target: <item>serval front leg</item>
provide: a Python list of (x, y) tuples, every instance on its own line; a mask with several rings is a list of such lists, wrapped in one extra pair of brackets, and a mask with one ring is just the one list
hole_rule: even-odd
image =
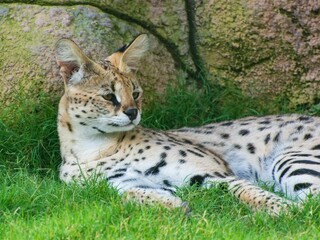
[(124, 192), (125, 200), (132, 200), (139, 203), (146, 204), (158, 204), (165, 207), (170, 209), (173, 208), (181, 208), (187, 215), (190, 211), (187, 202), (183, 202), (180, 198), (176, 196), (169, 190), (157, 188), (147, 188), (136, 187), (128, 189)]

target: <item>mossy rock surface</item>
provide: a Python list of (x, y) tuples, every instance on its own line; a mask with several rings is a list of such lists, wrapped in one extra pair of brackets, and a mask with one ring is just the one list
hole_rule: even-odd
[[(0, 76), (2, 80), (0, 84), (1, 98), (8, 98), (10, 91), (18, 86), (29, 89), (34, 87), (39, 92), (39, 86), (49, 90), (61, 88), (52, 49), (56, 40), (62, 37), (73, 38), (94, 59), (100, 59), (106, 56), (141, 32), (149, 33), (152, 40), (152, 50), (142, 64), (140, 75), (142, 84), (147, 92), (162, 91), (169, 81), (174, 81), (182, 72), (191, 79), (197, 76), (196, 81), (203, 77), (210, 81), (214, 81), (224, 84), (226, 80), (236, 83), (246, 95), (270, 98), (279, 94), (285, 94), (293, 106), (314, 103), (320, 96), (320, 5), (315, 1), (283, 1), (251, 0), (247, 1), (237, 0), (225, 1), (221, 0), (209, 1), (180, 0), (176, 1), (138, 0), (133, 1), (101, 0), (93, 0), (82, 6), (83, 1), (51, 0), (31, 0), (34, 5), (20, 4), (0, 4), (0, 50), (5, 53), (0, 56)], [(9, 3), (17, 1), (4, 0)]]
[(197, 19), (199, 39), (198, 46), (209, 72), (219, 76), (223, 79), (231, 79), (239, 84), (247, 95), (260, 96), (265, 94), (274, 95), (285, 93), (294, 105), (311, 103), (319, 97), (320, 81), (320, 6), (317, 2), (303, 1), (264, 1), (256, 0), (242, 1), (236, 0), (228, 1), (219, 0), (215, 1), (203, 1), (197, 5)]
[[(26, 91), (32, 92), (35, 97), (43, 91), (59, 94), (63, 91), (63, 86), (55, 59), (54, 52), (54, 45), (59, 38), (71, 38), (94, 60), (102, 60), (125, 44), (131, 41), (133, 37), (145, 31), (142, 27), (119, 19), (96, 8), (82, 5), (69, 7), (8, 4), (0, 4), (0, 49), (1, 53), (0, 60), (0, 98), (4, 102), (10, 101), (15, 96), (14, 92)], [(169, 79), (174, 79), (177, 72), (169, 53), (157, 39), (151, 35), (151, 52), (143, 60), (141, 64), (140, 78), (145, 90), (151, 92), (164, 88)]]

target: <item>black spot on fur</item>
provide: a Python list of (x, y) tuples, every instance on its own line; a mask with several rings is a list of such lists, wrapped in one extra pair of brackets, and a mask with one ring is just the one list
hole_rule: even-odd
[(199, 157), (205, 157), (203, 155), (199, 153), (189, 149), (187, 149), (187, 151)]
[(297, 127), (297, 131), (301, 131), (303, 128), (303, 126), (301, 125)]
[(231, 136), (228, 134), (227, 134), (223, 133), (225, 134), (221, 134), (221, 136), (223, 139), (227, 139)]
[(239, 135), (244, 136), (249, 134), (251, 132), (249, 130), (243, 129), (239, 131)]
[(316, 145), (312, 148), (310, 149), (313, 150), (320, 150), (320, 144), (319, 144), (317, 145)]
[[(112, 81), (110, 86), (112, 91), (115, 92), (115, 83), (116, 82)], [(115, 76), (114, 72), (111, 73)]]
[(173, 195), (175, 195), (176, 192), (174, 190), (163, 187), (161, 189), (171, 193)]
[(302, 175), (304, 174), (313, 176), (318, 177), (320, 177), (320, 172), (314, 170), (308, 169), (302, 168), (304, 169), (299, 169), (295, 170), (290, 173), (289, 177), (292, 176)]
[(134, 140), (136, 137), (136, 135), (132, 135), (130, 139), (130, 140)]
[(278, 171), (280, 171), (288, 162), (293, 160), (293, 158), (290, 158), (286, 160), (281, 163), (278, 168)]
[(270, 138), (270, 133), (268, 134), (267, 135), (264, 140), (265, 144), (268, 144), (270, 140), (271, 136)]
[(271, 123), (269, 120), (264, 120), (266, 121), (257, 122), (260, 124), (267, 125)]
[(200, 148), (196, 147), (194, 149), (204, 154), (206, 154), (205, 150), (204, 152), (203, 149), (200, 149), (204, 147), (200, 145)]
[(74, 116), (77, 118), (81, 118), (81, 116), (77, 114)]
[(247, 150), (250, 152), (248, 153), (254, 154), (255, 152), (255, 148), (253, 144), (252, 143), (248, 143), (250, 144), (247, 144)]
[(83, 122), (80, 122), (81, 125), (86, 126), (87, 124)]
[(167, 157), (167, 154), (164, 152), (160, 154), (160, 158), (163, 159)]
[(139, 149), (138, 152), (140, 154), (144, 153), (143, 152), (143, 149)]
[(189, 144), (193, 144), (193, 142), (189, 140), (185, 139), (183, 139), (183, 142)]
[(190, 179), (190, 183), (191, 187), (193, 185), (201, 186), (203, 183), (205, 179), (205, 177), (200, 175), (196, 175), (194, 176)]
[(225, 178), (225, 176), (218, 172), (214, 172), (214, 175), (221, 178)]
[(96, 127), (91, 127), (101, 133), (107, 133), (102, 130)]
[(299, 153), (295, 154), (291, 154), (291, 157), (309, 157), (313, 155), (310, 154)]
[(102, 166), (106, 164), (106, 162), (104, 161), (100, 162), (96, 165), (98, 166)]
[(185, 151), (181, 150), (179, 150), (179, 154), (183, 157), (186, 157), (187, 155), (187, 153)]
[(313, 137), (311, 134), (306, 134), (305, 133), (304, 140), (307, 140)]
[(280, 137), (280, 133), (282, 132), (278, 132), (274, 138), (273, 140), (274, 142), (278, 142)]
[(163, 148), (166, 150), (170, 150), (172, 148), (169, 146), (164, 146)]
[(167, 186), (167, 187), (171, 187), (173, 185), (167, 180), (163, 180), (163, 184)]
[(222, 123), (221, 122), (221, 126), (230, 126), (234, 123), (231, 121)]
[(266, 127), (259, 127), (258, 129), (259, 131), (263, 131), (267, 129), (270, 129), (272, 127), (270, 126)]
[(311, 119), (310, 117), (306, 116), (300, 116), (298, 119), (298, 120), (303, 121), (307, 121)]
[(110, 125), (108, 126), (118, 127), (120, 125), (116, 123), (112, 123), (107, 125)]
[[(293, 164), (297, 163), (306, 164), (316, 165), (320, 165), (320, 162), (309, 160), (297, 160), (292, 162)], [(319, 158), (319, 156), (315, 156), (313, 157)]]
[(124, 176), (124, 173), (119, 173), (114, 175), (113, 175), (107, 178), (107, 180), (118, 178)]
[(259, 177), (258, 172), (256, 170), (254, 174), (256, 180), (257, 180), (258, 183)]
[(280, 128), (287, 126), (287, 125), (295, 123), (295, 121), (287, 121), (279, 125)]
[(134, 182), (138, 180), (135, 178), (128, 178), (130, 179), (126, 179), (121, 182)]
[(69, 131), (72, 132), (73, 131), (72, 126), (69, 122), (66, 122), (67, 126)]
[(292, 166), (289, 166), (285, 169), (284, 170), (279, 177), (279, 183), (281, 184), (283, 176), (288, 172), (291, 167)]
[(188, 132), (190, 130), (186, 129), (178, 129), (177, 132)]
[(182, 164), (186, 163), (186, 160), (183, 159), (179, 159), (179, 163)]
[(308, 188), (313, 185), (310, 183), (299, 183), (295, 185), (294, 186), (294, 191), (297, 191)]
[(151, 175), (157, 175), (159, 172), (160, 170), (158, 169), (167, 165), (167, 164), (165, 160), (160, 160), (162, 161), (158, 162), (155, 166), (150, 168), (145, 171), (145, 174), (146, 176)]
[(241, 149), (242, 148), (239, 144), (235, 144), (234, 147), (235, 148), (237, 149)]
[(117, 169), (113, 172), (126, 172), (127, 170), (127, 168), (120, 168), (118, 169)]

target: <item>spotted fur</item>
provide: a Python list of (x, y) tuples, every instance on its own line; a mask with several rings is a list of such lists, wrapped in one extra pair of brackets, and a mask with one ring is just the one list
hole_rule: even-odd
[[(233, 172), (233, 165), (221, 158), (223, 151), (213, 152), (210, 144), (200, 143), (209, 147), (200, 146), (198, 142), (198, 135), (194, 135), (194, 130), (186, 129), (174, 132), (155, 131), (137, 126), (141, 117), (141, 106), (142, 90), (135, 77), (134, 73), (137, 68), (137, 63), (147, 49), (148, 40), (146, 35), (140, 35), (132, 43), (113, 54), (99, 64), (88, 58), (72, 40), (62, 39), (56, 44), (56, 55), (61, 74), (65, 83), (65, 92), (60, 101), (58, 123), (62, 162), (60, 169), (60, 179), (68, 183), (75, 181), (80, 183), (91, 178), (101, 181), (106, 181), (127, 198), (143, 203), (158, 203), (170, 208), (179, 207), (187, 210), (187, 205), (175, 194), (178, 186), (195, 185), (206, 187), (214, 187), (218, 182), (227, 184), (229, 191), (241, 200), (256, 209), (265, 209), (273, 214), (278, 214), (281, 208), (285, 208), (290, 202), (264, 190), (245, 179), (235, 176)], [(255, 141), (249, 141), (246, 147), (240, 142), (242, 148), (247, 148), (248, 154), (255, 155), (258, 147)], [(232, 133), (217, 132), (219, 140), (217, 144), (224, 144), (232, 138)], [(209, 136), (209, 132), (213, 133), (210, 125), (199, 130), (204, 136)], [(251, 134), (245, 129), (239, 129), (239, 136), (246, 136)], [(223, 123), (222, 128), (232, 127), (231, 124)], [(269, 141), (275, 141), (276, 137), (273, 133)], [(269, 127), (265, 123), (262, 127)], [(279, 140), (284, 136), (280, 135)]]
[(260, 117), (253, 117), (232, 121), (211, 124), (197, 128), (185, 128), (171, 131), (171, 132), (196, 144), (200, 144), (206, 148), (217, 153), (227, 162), (230, 169), (238, 178), (245, 179), (254, 184), (259, 182), (263, 182), (275, 187), (275, 190), (281, 191), (291, 199), (300, 201), (306, 199), (307, 196), (319, 194), (320, 187), (320, 118), (293, 114), (294, 115), (283, 115)]

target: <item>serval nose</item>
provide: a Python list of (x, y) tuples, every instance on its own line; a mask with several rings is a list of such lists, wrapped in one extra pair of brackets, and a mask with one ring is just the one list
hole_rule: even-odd
[(128, 108), (128, 109), (124, 111), (124, 115), (125, 113), (131, 121), (135, 120), (137, 116), (138, 112), (139, 111), (135, 108)]

